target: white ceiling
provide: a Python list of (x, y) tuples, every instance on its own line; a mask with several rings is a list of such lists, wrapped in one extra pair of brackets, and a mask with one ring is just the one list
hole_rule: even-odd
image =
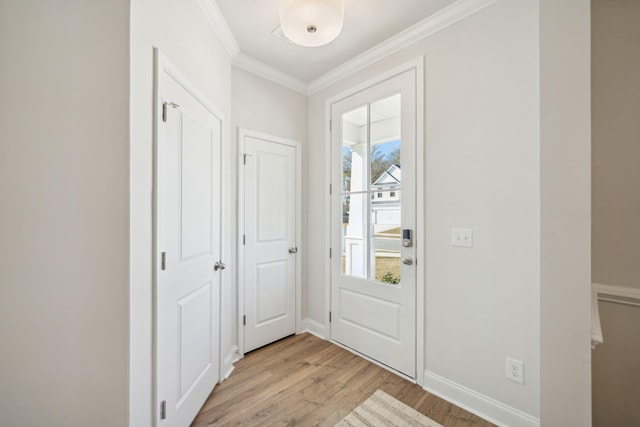
[(277, 38), (271, 34), (279, 25), (277, 0), (216, 0), (217, 5), (243, 54), (263, 63), (303, 82), (308, 83), (374, 47), (395, 35), (427, 18), (442, 9), (453, 4), (457, 0), (345, 0), (345, 15), (343, 31), (336, 40), (326, 46), (311, 48), (301, 47)]

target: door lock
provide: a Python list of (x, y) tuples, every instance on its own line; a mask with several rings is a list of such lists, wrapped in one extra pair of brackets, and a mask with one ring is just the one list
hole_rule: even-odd
[(402, 232), (402, 246), (405, 247), (412, 247), (413, 245), (413, 238), (412, 234), (413, 234), (411, 229), (403, 229)]

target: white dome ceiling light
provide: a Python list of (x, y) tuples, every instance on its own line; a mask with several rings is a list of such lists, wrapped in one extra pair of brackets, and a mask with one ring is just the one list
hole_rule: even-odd
[(314, 47), (326, 45), (335, 39), (340, 33), (343, 27), (344, 9), (344, 0), (279, 0), (279, 13), (282, 30), (288, 39), (299, 45), (307, 47)]

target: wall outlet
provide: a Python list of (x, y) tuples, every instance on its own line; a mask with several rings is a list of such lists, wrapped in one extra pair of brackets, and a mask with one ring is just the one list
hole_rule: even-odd
[(452, 228), (452, 246), (463, 247), (469, 248), (473, 247), (473, 231), (474, 230), (470, 229)]
[(509, 358), (506, 358), (506, 378), (517, 383), (524, 384), (524, 362)]

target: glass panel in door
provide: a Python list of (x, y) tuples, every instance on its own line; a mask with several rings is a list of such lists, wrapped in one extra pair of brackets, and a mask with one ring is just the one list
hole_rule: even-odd
[(364, 105), (342, 115), (342, 245), (342, 274), (394, 285), (399, 285), (401, 276), (400, 270), (401, 188), (401, 140), (400, 117), (401, 94), (395, 94), (372, 103)]

